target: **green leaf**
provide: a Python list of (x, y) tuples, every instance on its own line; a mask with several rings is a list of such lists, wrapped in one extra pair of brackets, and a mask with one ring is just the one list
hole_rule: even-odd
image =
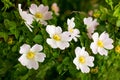
[(4, 22), (5, 27), (10, 30), (16, 29), (16, 25), (17, 26), (15, 22), (13, 21), (11, 21), (7, 19), (5, 19)]
[(40, 35), (36, 35), (33, 39), (34, 42), (37, 43), (42, 43), (43, 41), (43, 37)]
[(0, 32), (0, 37), (3, 37), (6, 42), (8, 38), (8, 34), (5, 32)]
[(110, 6), (113, 11), (113, 1), (111, 0), (105, 0), (108, 5), (110, 5)]
[(116, 26), (120, 27), (120, 20), (119, 18), (116, 22)]

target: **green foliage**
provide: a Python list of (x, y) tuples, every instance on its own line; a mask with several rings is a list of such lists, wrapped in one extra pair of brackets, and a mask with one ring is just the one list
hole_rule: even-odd
[[(115, 47), (120, 44), (120, 33), (119, 35), (120, 27), (120, 2), (116, 2), (112, 0), (107, 0), (103, 1), (99, 0), (1, 0), (0, 3), (0, 56), (0, 80), (115, 80), (120, 80), (119, 73), (120, 75), (120, 66), (119, 68), (120, 60), (120, 54), (118, 53), (113, 49), (109, 51), (108, 56), (102, 56), (98, 54), (94, 55), (90, 49), (90, 45), (93, 39), (89, 39), (87, 35), (86, 27), (83, 22), (83, 18), (90, 16), (89, 14), (88, 14), (90, 10), (94, 11), (92, 16), (95, 20), (95, 17), (99, 23), (99, 25), (95, 31), (96, 32), (101, 33), (104, 31), (106, 31), (114, 41), (114, 47)], [(52, 25), (61, 26), (64, 31), (68, 30), (67, 29), (67, 25), (66, 23), (68, 18), (69, 18), (75, 17), (75, 27), (80, 30), (80, 37), (78, 38), (78, 42), (74, 42), (74, 41), (70, 42), (70, 47), (64, 50), (56, 49), (51, 48), (46, 42), (46, 40), (49, 36), (46, 31), (46, 26), (40, 24), (36, 22), (35, 22), (31, 25), (34, 25), (33, 32), (30, 32), (28, 28), (27, 28), (18, 11), (18, 4), (21, 3), (22, 5), (22, 9), (28, 9), (28, 7), (33, 3), (40, 5), (38, 4), (43, 4), (49, 6), (49, 7), (51, 11), (51, 6), (53, 2), (56, 2), (60, 8), (60, 15), (56, 16), (53, 11), (53, 19), (49, 20), (48, 24)], [(24, 44), (24, 43), (28, 44), (32, 46), (35, 44), (41, 44), (43, 47), (43, 51), (46, 55), (45, 61), (43, 63), (39, 63), (39, 68), (38, 70), (30, 69), (30, 70), (25, 67), (26, 66), (21, 65), (18, 59), (21, 55), (19, 54), (20, 46)], [(73, 60), (75, 57), (75, 49), (77, 46), (84, 47), (86, 47), (86, 50), (89, 54), (90, 55), (95, 57), (94, 66), (93, 68), (89, 68), (91, 69), (90, 73), (82, 73), (81, 70), (77, 70), (75, 65), (73, 64)]]

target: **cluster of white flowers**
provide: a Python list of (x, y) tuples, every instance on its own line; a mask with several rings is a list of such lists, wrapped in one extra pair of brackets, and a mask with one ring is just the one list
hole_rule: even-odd
[[(18, 5), (20, 16), (21, 14), (22, 19), (24, 19), (26, 24), (30, 31), (32, 31), (33, 26), (32, 25), (33, 20), (35, 20), (47, 26), (46, 28), (46, 32), (49, 34), (50, 38), (47, 38), (46, 41), (52, 48), (58, 48), (62, 50), (63, 50), (69, 47), (70, 46), (69, 42), (73, 40), (76, 42), (79, 41), (76, 39), (80, 37), (80, 31), (77, 29), (75, 27), (74, 17), (70, 19), (67, 19), (67, 23), (68, 29), (67, 31), (63, 31), (61, 27), (59, 26), (56, 27), (55, 25), (47, 25), (46, 19), (47, 20), (48, 20), (52, 18), (52, 13), (48, 11), (48, 6), (46, 6), (42, 5), (42, 4), (37, 7), (37, 5), (32, 3), (29, 9), (30, 13), (29, 13), (26, 11), (22, 11), (21, 6), (21, 4)], [(113, 40), (109, 37), (108, 33), (104, 32), (99, 36), (100, 35), (96, 32), (93, 31), (95, 30), (97, 25), (99, 25), (99, 22), (98, 24), (97, 19), (93, 20), (92, 17), (88, 17), (83, 19), (84, 24), (87, 25), (88, 38), (93, 39), (93, 41), (90, 46), (91, 49), (94, 54), (100, 53), (98, 54), (103, 55), (108, 55), (108, 51), (107, 50), (113, 49), (113, 44), (112, 46)], [(31, 49), (30, 46), (31, 45), (25, 44), (20, 47), (20, 54), (22, 54), (22, 56), (18, 59), (21, 63), (22, 65), (28, 67), (26, 68), (32, 69), (30, 68), (38, 69), (39, 65), (38, 66), (38, 62), (43, 62), (45, 59), (46, 55), (44, 53), (40, 52), (43, 48), (41, 45), (37, 44), (35, 44)], [(81, 47), (77, 47), (75, 50), (75, 54), (76, 56), (73, 61), (73, 62), (78, 70), (79, 70), (80, 68), (83, 73), (87, 73), (91, 71), (90, 70), (89, 67), (93, 67), (94, 65), (93, 60), (94, 62), (94, 57), (89, 55), (89, 54), (86, 50), (85, 52), (85, 47), (79, 48)]]
[[(41, 4), (38, 6), (35, 4), (31, 4), (30, 8), (29, 6), (29, 11), (22, 11), (21, 6), (21, 4), (18, 4), (18, 6), (19, 12), (26, 25), (32, 33), (32, 29), (30, 28), (33, 28), (32, 24), (34, 20), (38, 21), (40, 24), (47, 25), (46, 19), (47, 20), (52, 19), (52, 12), (48, 11), (49, 9), (49, 7), (47, 6), (43, 6), (45, 5)], [(30, 13), (29, 14), (29, 12), (30, 12)]]

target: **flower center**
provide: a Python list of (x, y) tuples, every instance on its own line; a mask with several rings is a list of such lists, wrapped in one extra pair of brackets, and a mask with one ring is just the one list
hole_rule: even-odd
[(100, 40), (98, 40), (97, 45), (102, 48), (103, 46), (103, 42)]
[(81, 64), (85, 63), (85, 57), (81, 56), (79, 57), (79, 61)]
[(73, 33), (74, 29), (71, 28), (69, 31), (71, 33)]
[(33, 59), (35, 55), (33, 52), (29, 51), (26, 56), (27, 56), (28, 59)]
[(54, 36), (53, 34), (53, 39), (57, 41), (60, 41), (61, 39), (61, 37), (59, 35), (55, 34)]
[(38, 18), (42, 18), (43, 16), (41, 13), (37, 12), (36, 14), (35, 12), (35, 17)]

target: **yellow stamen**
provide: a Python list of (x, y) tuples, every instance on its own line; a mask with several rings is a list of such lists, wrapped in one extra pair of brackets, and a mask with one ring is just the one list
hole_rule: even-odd
[(59, 35), (55, 34), (54, 36), (53, 34), (53, 39), (57, 41), (60, 41), (61, 39), (61, 37)]
[(38, 18), (42, 18), (43, 16), (41, 13), (37, 12), (36, 14), (35, 12), (35, 17)]
[(81, 64), (85, 63), (85, 57), (81, 56), (79, 57), (79, 61)]
[(71, 33), (73, 33), (74, 29), (71, 28), (69, 31)]
[(35, 55), (34, 53), (30, 51), (31, 52), (28, 52), (26, 56), (27, 56), (28, 59), (33, 59)]
[(104, 46), (102, 41), (100, 40), (98, 40), (97, 45), (102, 48)]

